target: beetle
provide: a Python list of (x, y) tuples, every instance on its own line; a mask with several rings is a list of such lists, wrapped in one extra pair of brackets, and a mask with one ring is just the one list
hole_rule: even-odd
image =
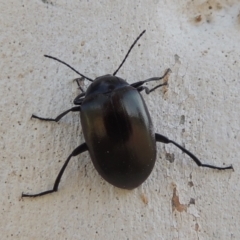
[[(166, 85), (166, 83), (160, 84), (151, 89), (147, 88), (144, 84), (153, 81), (158, 81), (165, 78), (169, 74), (170, 70), (169, 68), (162, 77), (154, 77), (141, 81), (130, 84), (116, 75), (126, 60), (133, 47), (145, 32), (145, 29), (136, 39), (129, 49), (125, 57), (116, 71), (112, 74), (97, 77), (94, 81), (80, 73), (68, 64), (54, 57), (47, 55), (45, 57), (55, 60), (67, 66), (80, 75), (82, 78), (76, 80), (82, 93), (77, 96), (73, 102), (75, 106), (62, 113), (55, 118), (42, 118), (32, 114), (32, 117), (40, 120), (57, 122), (69, 112), (80, 112), (81, 123), (85, 142), (76, 148), (68, 157), (58, 174), (52, 189), (35, 194), (28, 194), (22, 193), (22, 197), (36, 197), (52, 193), (57, 191), (62, 176), (71, 158), (76, 156), (88, 150), (92, 161), (99, 174), (108, 182), (116, 187), (130, 190), (135, 188), (142, 184), (149, 176), (153, 169), (156, 159), (156, 142), (161, 142), (167, 144), (171, 143), (180, 149), (190, 157), (198, 166), (222, 170), (229, 169), (233, 169), (232, 165), (225, 167), (219, 167), (207, 164), (203, 164), (196, 156), (177, 143), (158, 133), (155, 133), (150, 115), (144, 100), (141, 94), (143, 90), (148, 94), (160, 87)], [(88, 79), (91, 83), (85, 93), (81, 87), (79, 82), (84, 79)]]

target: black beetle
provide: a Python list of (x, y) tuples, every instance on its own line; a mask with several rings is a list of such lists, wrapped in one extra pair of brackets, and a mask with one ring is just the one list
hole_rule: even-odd
[(31, 117), (46, 121), (53, 121), (57, 122), (69, 112), (80, 112), (81, 121), (84, 137), (86, 142), (77, 147), (69, 156), (60, 171), (56, 179), (52, 190), (45, 191), (37, 194), (22, 194), (22, 197), (34, 197), (48, 194), (57, 191), (63, 173), (69, 162), (72, 157), (84, 152), (89, 151), (93, 164), (101, 176), (111, 184), (119, 188), (130, 189), (136, 188), (146, 180), (152, 171), (156, 158), (156, 142), (168, 143), (172, 143), (193, 159), (198, 166), (222, 170), (227, 169), (233, 169), (233, 166), (223, 167), (218, 167), (211, 165), (201, 163), (199, 159), (190, 152), (175, 142), (162, 135), (155, 133), (153, 127), (150, 115), (140, 92), (144, 90), (148, 94), (167, 83), (160, 84), (151, 89), (143, 86), (146, 82), (157, 81), (164, 78), (170, 71), (169, 68), (162, 77), (155, 77), (129, 84), (124, 80), (115, 76), (127, 58), (130, 52), (140, 37), (144, 34), (145, 29), (138, 37), (131, 46), (122, 62), (116, 71), (111, 75), (106, 75), (96, 78), (94, 81), (80, 73), (66, 63), (56, 58), (46, 55), (45, 57), (51, 58), (67, 66), (84, 78), (92, 82), (85, 93), (79, 85), (79, 79), (76, 79), (82, 93), (75, 98), (74, 104), (79, 105), (64, 112), (54, 119), (48, 118), (43, 118), (33, 115)]

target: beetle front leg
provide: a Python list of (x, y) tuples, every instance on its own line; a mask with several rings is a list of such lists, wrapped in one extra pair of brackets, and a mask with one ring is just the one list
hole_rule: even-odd
[(150, 94), (150, 93), (158, 88), (169, 84), (166, 83), (162, 83), (164, 84), (160, 84), (150, 89), (148, 87), (142, 86), (141, 86), (136, 89), (140, 92), (144, 90), (145, 90), (146, 94)]
[[(169, 68), (162, 77), (153, 77), (142, 81), (136, 82), (130, 85), (133, 87), (137, 89), (145, 83), (147, 82), (154, 81), (158, 81), (165, 78), (171, 71), (171, 69)], [(159, 87), (159, 86), (160, 85), (156, 86)]]
[(22, 193), (22, 197), (36, 197), (52, 193), (57, 191), (58, 189), (59, 184), (62, 176), (71, 158), (72, 157), (76, 156), (88, 150), (86, 143), (83, 143), (74, 150), (69, 156), (65, 162), (63, 166), (58, 174), (58, 175), (56, 179), (52, 190), (46, 190), (48, 191), (41, 192), (37, 194), (26, 194)]
[(180, 149), (190, 157), (191, 157), (196, 164), (200, 167), (204, 167), (216, 169), (221, 170), (231, 169), (234, 170), (232, 165), (225, 167), (220, 167), (207, 164), (203, 164), (196, 156), (181, 146), (177, 143), (160, 134), (156, 133), (155, 132), (155, 136), (156, 142), (161, 142), (166, 144), (171, 143), (178, 147)]
[(33, 118), (34, 118), (45, 121), (52, 121), (57, 122), (68, 113), (71, 112), (80, 112), (81, 108), (79, 107), (74, 107), (72, 108), (67, 110), (59, 115), (55, 118), (45, 118), (39, 117), (33, 114), (32, 117)]
[(85, 77), (77, 78), (72, 81), (76, 81), (79, 88), (82, 92), (82, 93), (86, 93), (85, 92), (81, 86), (80, 82), (83, 81), (84, 81), (85, 78), (83, 78)]

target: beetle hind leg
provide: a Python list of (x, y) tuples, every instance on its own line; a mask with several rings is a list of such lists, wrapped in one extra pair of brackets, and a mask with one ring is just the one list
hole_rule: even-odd
[(234, 170), (232, 165), (225, 167), (220, 167), (207, 164), (203, 164), (196, 156), (189, 151), (184, 148), (177, 143), (160, 134), (156, 133), (155, 132), (155, 136), (156, 142), (161, 142), (166, 144), (171, 143), (178, 147), (180, 149), (190, 157), (191, 157), (196, 164), (200, 167), (205, 167), (214, 169), (223, 170), (230, 169)]
[(52, 193), (57, 191), (58, 189), (59, 184), (62, 176), (71, 158), (72, 157), (76, 156), (88, 150), (86, 143), (83, 143), (74, 150), (69, 156), (62, 167), (56, 179), (54, 184), (53, 189), (42, 192), (35, 194), (26, 194), (22, 193), (22, 197), (36, 197)]

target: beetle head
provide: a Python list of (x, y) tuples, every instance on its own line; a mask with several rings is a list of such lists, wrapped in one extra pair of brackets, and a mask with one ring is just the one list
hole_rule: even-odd
[(90, 96), (88, 95), (102, 94), (106, 94), (111, 92), (119, 88), (130, 85), (126, 82), (126, 81), (118, 77), (109, 74), (107, 75), (106, 75), (99, 77), (96, 78), (87, 89), (85, 97)]

